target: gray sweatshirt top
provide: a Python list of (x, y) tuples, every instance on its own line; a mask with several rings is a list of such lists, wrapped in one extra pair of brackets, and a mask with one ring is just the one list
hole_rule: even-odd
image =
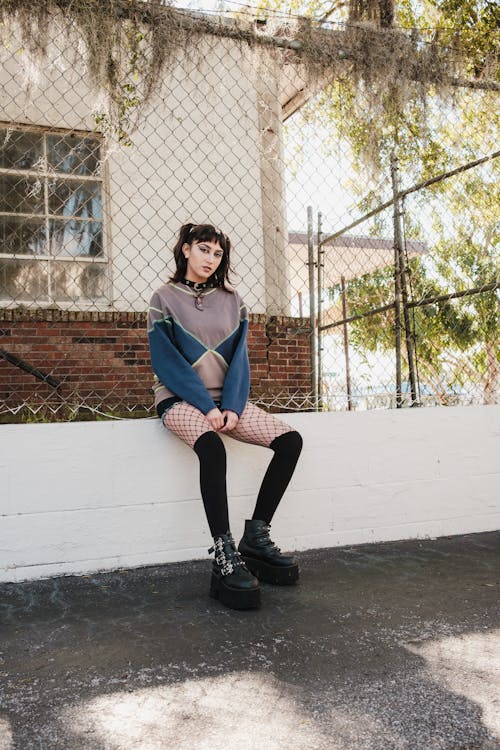
[(236, 291), (229, 291), (221, 287), (205, 289), (201, 294), (201, 310), (195, 304), (197, 292), (184, 284), (169, 282), (158, 289), (152, 296), (148, 314), (148, 333), (152, 366), (155, 373), (154, 392), (156, 405), (164, 399), (175, 396), (187, 401), (206, 414), (219, 402), (222, 409), (229, 409), (241, 415), (248, 398), (250, 380), (246, 336), (248, 325), (248, 316), (246, 307)]

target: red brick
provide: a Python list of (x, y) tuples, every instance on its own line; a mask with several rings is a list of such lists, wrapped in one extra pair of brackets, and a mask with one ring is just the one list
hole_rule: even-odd
[[(146, 316), (142, 313), (82, 313), (52, 310), (14, 310), (0, 312), (0, 339), (7, 349), (44, 372), (50, 374), (62, 383), (58, 393), (54, 388), (4, 361), (0, 361), (0, 393), (7, 404), (13, 407), (25, 402), (35, 405), (60, 403), (60, 396), (68, 398), (72, 405), (80, 400), (104, 410), (125, 405), (150, 409), (152, 402), (151, 386), (152, 377), (146, 333)], [(262, 395), (291, 393), (303, 387), (305, 394), (310, 388), (310, 335), (296, 332), (297, 326), (304, 323), (281, 317), (266, 322), (265, 315), (251, 315), (248, 338), (252, 385), (252, 392)], [(116, 339), (115, 341), (73, 342), (74, 339), (91, 337)]]

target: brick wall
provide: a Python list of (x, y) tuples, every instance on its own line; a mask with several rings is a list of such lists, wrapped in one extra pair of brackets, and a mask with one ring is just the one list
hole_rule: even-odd
[[(26, 418), (35, 410), (46, 419), (84, 418), (95, 414), (92, 410), (117, 413), (122, 416), (142, 416), (151, 411), (152, 398), (151, 391), (152, 376), (146, 333), (146, 315), (142, 313), (92, 312), (5, 310), (0, 314), (0, 347), (11, 359), (0, 358), (0, 399), (3, 413), (6, 407), (17, 413), (16, 422)], [(260, 401), (271, 409), (286, 410), (286, 403), (292, 409), (305, 407), (310, 389), (310, 356), (308, 320), (283, 317), (267, 318), (263, 315), (251, 315), (248, 340), (252, 379), (251, 399)], [(12, 356), (50, 377), (50, 382), (45, 382), (14, 365)], [(4, 413), (0, 417), (1, 421), (12, 421), (12, 416)]]

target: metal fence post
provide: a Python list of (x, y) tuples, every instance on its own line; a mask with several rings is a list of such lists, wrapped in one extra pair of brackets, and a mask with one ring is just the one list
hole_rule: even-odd
[(341, 275), (342, 303), (343, 331), (344, 351), (345, 360), (346, 380), (347, 407), (351, 411), (353, 407), (352, 403), (351, 382), (350, 365), (349, 348), (348, 325), (346, 321), (347, 317), (347, 305), (346, 290), (345, 277)]
[(396, 366), (397, 378), (397, 407), (400, 408), (402, 404), (401, 383), (401, 301), (402, 303), (410, 385), (412, 406), (418, 404), (416, 375), (415, 370), (414, 346), (412, 338), (408, 306), (408, 296), (406, 272), (406, 263), (401, 220), (403, 213), (399, 191), (399, 174), (397, 158), (394, 151), (391, 155), (391, 175), (394, 200), (394, 233), (395, 267), (396, 305), (396, 326), (397, 360)]
[(312, 206), (307, 206), (307, 231), (308, 253), (309, 283), (310, 329), (311, 327), (310, 340), (311, 370), (311, 387), (314, 410), (318, 411), (317, 378), (316, 341), (315, 286), (315, 279), (314, 268), (315, 264), (314, 255), (313, 222), (313, 211)]
[(322, 323), (322, 306), (324, 254), (322, 242), (322, 213), (318, 211), (317, 220), (317, 294), (318, 298), (317, 309), (317, 383), (318, 405), (319, 410), (322, 410), (323, 385), (322, 382), (322, 333), (321, 329)]

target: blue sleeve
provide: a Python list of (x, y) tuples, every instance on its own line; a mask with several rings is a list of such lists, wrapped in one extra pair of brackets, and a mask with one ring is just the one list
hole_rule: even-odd
[(246, 338), (248, 326), (248, 319), (243, 319), (240, 323), (240, 328), (238, 342), (226, 375), (222, 391), (221, 406), (221, 410), (227, 409), (235, 412), (240, 416), (244, 409), (248, 399), (250, 387), (250, 371)]
[(171, 323), (168, 317), (153, 321), (148, 331), (150, 354), (153, 369), (160, 381), (164, 385), (176, 395), (196, 407), (204, 414), (217, 407), (214, 402), (201, 379), (189, 363), (178, 350), (172, 340)]

